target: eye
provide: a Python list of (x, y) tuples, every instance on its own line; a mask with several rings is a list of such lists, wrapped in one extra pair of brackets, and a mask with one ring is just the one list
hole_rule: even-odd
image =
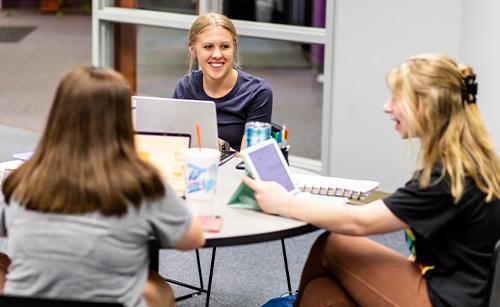
[(224, 49), (229, 49), (232, 47), (228, 44), (226, 45), (222, 45), (221, 48)]
[(212, 45), (203, 45), (202, 48), (208, 50), (212, 48)]

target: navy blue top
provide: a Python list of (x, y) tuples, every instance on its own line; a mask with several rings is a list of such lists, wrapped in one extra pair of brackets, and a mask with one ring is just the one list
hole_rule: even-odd
[(191, 79), (188, 73), (177, 82), (173, 97), (175, 98), (201, 100), (209, 100), (214, 101), (216, 106), (219, 138), (227, 140), (233, 148), (239, 150), (244, 132), (244, 127), (246, 122), (256, 121), (263, 122), (271, 122), (273, 96), (272, 91), (267, 81), (249, 74), (238, 69), (238, 77), (236, 83), (229, 93), (222, 97), (218, 98), (213, 98), (207, 95), (203, 88), (202, 75), (202, 71), (196, 70), (191, 73)]
[(494, 198), (490, 203), (486, 203), (485, 196), (477, 187), (471, 178), (466, 178), (462, 197), (456, 205), (453, 199), (448, 175), (441, 179), (441, 168), (438, 164), (433, 167), (431, 178), (431, 184), (425, 188), (420, 187), (417, 179), (410, 180), (405, 187), (399, 189), (392, 195), (384, 199), (385, 204), (396, 216), (407, 224), (410, 228), (407, 232), (407, 240), (412, 252), (416, 257), (416, 263), (423, 267), (431, 268), (423, 274), (426, 280), (430, 299), (433, 306), (482, 306), (487, 293), (487, 283), (490, 272), (493, 251), (495, 244), (500, 237), (500, 199)]

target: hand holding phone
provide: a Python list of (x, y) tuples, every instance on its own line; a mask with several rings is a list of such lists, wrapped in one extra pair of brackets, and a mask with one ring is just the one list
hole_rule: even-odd
[(203, 215), (201, 216), (196, 216), (202, 227), (203, 231), (210, 232), (218, 232), (221, 230), (223, 223), (223, 217), (221, 216), (211, 216)]

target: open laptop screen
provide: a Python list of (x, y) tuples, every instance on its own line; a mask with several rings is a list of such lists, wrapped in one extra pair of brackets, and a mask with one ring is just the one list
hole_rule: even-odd
[(159, 132), (136, 132), (135, 137), (135, 142), (136, 148), (140, 157), (154, 165), (160, 172), (162, 176), (176, 192), (181, 198), (184, 194), (185, 189), (184, 176), (184, 166), (182, 152), (185, 148), (189, 148), (191, 138), (190, 134), (186, 134)]
[[(168, 98), (141, 96), (132, 96), (132, 103), (135, 104), (135, 130), (140, 131), (183, 133), (189, 134), (194, 137), (196, 134), (196, 124), (200, 126), (202, 143), (204, 147), (218, 149), (218, 136), (216, 110), (215, 103), (211, 101), (192, 100)], [(196, 146), (192, 142), (191, 146)]]

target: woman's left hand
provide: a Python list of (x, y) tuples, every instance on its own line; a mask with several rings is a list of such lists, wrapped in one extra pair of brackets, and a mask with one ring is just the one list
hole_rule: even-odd
[(254, 191), (255, 197), (261, 208), (264, 212), (272, 214), (277, 214), (283, 216), (289, 216), (290, 207), (293, 199), (293, 195), (287, 191), (282, 186), (275, 182), (257, 181), (252, 179), (248, 177), (244, 177), (243, 182)]

